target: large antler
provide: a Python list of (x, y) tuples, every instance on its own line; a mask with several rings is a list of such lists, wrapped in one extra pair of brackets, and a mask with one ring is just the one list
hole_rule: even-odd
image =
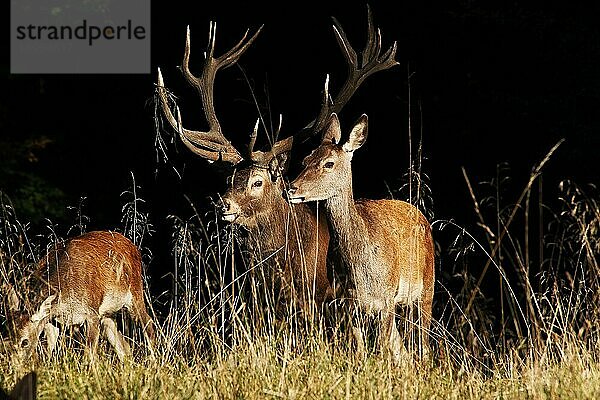
[(271, 149), (271, 153), (276, 154), (283, 152), (290, 151), (294, 142), (301, 142), (322, 130), (332, 113), (339, 113), (365, 79), (376, 72), (388, 69), (400, 64), (395, 60), (397, 45), (396, 41), (382, 56), (381, 51), (381, 31), (374, 26), (372, 14), (369, 6), (367, 6), (368, 22), (368, 35), (367, 42), (359, 60), (355, 50), (351, 46), (345, 32), (338, 21), (333, 17), (334, 23), (333, 27), (336, 38), (346, 60), (348, 69), (348, 76), (340, 91), (333, 101), (330, 96), (329, 89), (329, 76), (326, 77), (321, 110), (316, 118), (303, 129), (295, 135), (276, 142)]
[(218, 70), (227, 68), (235, 64), (256, 38), (262, 29), (262, 25), (248, 40), (248, 29), (237, 45), (219, 57), (214, 58), (214, 52), (216, 33), (216, 23), (211, 21), (209, 31), (209, 40), (203, 68), (200, 77), (194, 76), (189, 70), (190, 47), (190, 31), (188, 25), (182, 69), (184, 76), (190, 85), (196, 88), (201, 97), (205, 115), (209, 128), (207, 132), (189, 130), (182, 127), (179, 117), (176, 119), (169, 106), (163, 79), (160, 69), (158, 69), (158, 91), (162, 106), (163, 114), (173, 129), (178, 132), (183, 143), (194, 153), (211, 161), (221, 161), (235, 165), (243, 159), (241, 155), (223, 134), (222, 129), (215, 113), (213, 93), (215, 76)]
[(379, 28), (375, 28), (370, 7), (367, 7), (368, 19), (368, 38), (364, 51), (363, 49), (360, 65), (356, 53), (349, 43), (348, 39), (339, 22), (333, 17), (334, 23), (333, 28), (339, 45), (343, 52), (348, 64), (348, 78), (332, 104), (329, 97), (328, 76), (325, 83), (324, 95), (322, 107), (318, 116), (308, 127), (315, 132), (320, 132), (332, 113), (339, 113), (365, 79), (376, 72), (388, 69), (400, 64), (395, 59), (397, 44), (395, 40), (391, 47), (381, 56), (381, 33)]

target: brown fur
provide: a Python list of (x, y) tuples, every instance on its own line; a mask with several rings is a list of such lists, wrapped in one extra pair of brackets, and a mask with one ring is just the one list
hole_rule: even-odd
[[(129, 239), (116, 232), (98, 231), (87, 233), (56, 245), (40, 260), (39, 267), (34, 279), (37, 292), (35, 307), (43, 308), (42, 304), (47, 304), (48, 308), (43, 312), (39, 311), (26, 321), (26, 325), (17, 327), (18, 348), (24, 356), (29, 356), (34, 349), (41, 331), (54, 328), (48, 325), (55, 317), (64, 326), (86, 323), (87, 327), (88, 344), (94, 353), (101, 324), (121, 359), (129, 347), (117, 331), (109, 315), (125, 307), (134, 319), (143, 326), (150, 345), (154, 337), (153, 323), (146, 310), (144, 302), (141, 255), (139, 250)], [(27, 348), (20, 348), (24, 339), (27, 339)], [(40, 322), (33, 321), (36, 314), (40, 316)]]
[[(322, 213), (317, 217), (315, 212), (306, 205), (290, 205), (283, 197), (283, 185), (281, 177), (273, 178), (267, 169), (256, 166), (247, 166), (236, 172), (231, 180), (231, 187), (223, 197), (224, 212), (238, 212), (234, 222), (248, 228), (249, 232), (247, 247), (254, 252), (254, 262), (258, 262), (277, 252), (267, 265), (281, 270), (280, 278), (276, 278), (284, 288), (293, 289), (292, 297), (299, 301), (302, 306), (307, 307), (313, 299), (319, 307), (328, 295), (329, 283), (326, 261), (329, 241), (329, 233), (326, 219)], [(259, 179), (263, 182), (260, 188), (253, 188), (252, 184)]]
[(399, 352), (398, 335), (394, 320), (395, 304), (418, 304), (421, 318), (421, 333), (423, 344), (427, 347), (427, 331), (430, 327), (434, 284), (434, 250), (430, 224), (416, 207), (404, 202), (395, 200), (354, 200), (352, 190), (351, 163), (353, 152), (366, 141), (366, 116), (362, 117), (352, 131), (348, 142), (342, 146), (338, 144), (341, 134), (337, 118), (334, 114), (325, 134), (321, 145), (304, 160), (304, 169), (291, 185), (290, 198), (292, 202), (325, 200), (325, 209), (339, 253), (342, 262), (349, 272), (352, 286), (352, 296), (366, 313), (382, 313), (381, 333), (395, 355)]

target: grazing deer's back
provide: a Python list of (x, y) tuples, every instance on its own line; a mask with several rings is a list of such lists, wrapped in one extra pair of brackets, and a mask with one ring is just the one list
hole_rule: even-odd
[[(43, 282), (47, 281), (52, 290), (60, 293), (61, 298), (80, 298), (85, 294), (87, 305), (97, 310), (102, 303), (104, 295), (113, 291), (137, 290), (141, 280), (141, 256), (137, 247), (122, 235), (116, 232), (98, 231), (84, 234), (57, 245), (47, 253), (40, 262), (38, 276)], [(137, 287), (131, 288), (131, 283)]]

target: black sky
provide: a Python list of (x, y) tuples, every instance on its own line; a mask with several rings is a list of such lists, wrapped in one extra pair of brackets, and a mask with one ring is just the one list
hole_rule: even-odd
[[(475, 182), (494, 177), (497, 163), (510, 163), (516, 193), (528, 178), (529, 171), (561, 137), (567, 139), (548, 165), (544, 178), (549, 191), (565, 178), (597, 183), (600, 170), (597, 155), (600, 144), (600, 29), (598, 7), (532, 2), (446, 1), (442, 2), (370, 2), (386, 47), (397, 39), (399, 68), (372, 76), (340, 115), (344, 132), (364, 112), (371, 118), (368, 144), (355, 155), (355, 190), (359, 196), (386, 197), (388, 185), (396, 188), (408, 166), (408, 121), (409, 80), (414, 142), (423, 135), (424, 171), (430, 176), (437, 217), (472, 220), (470, 202), (460, 167), (464, 165)], [(186, 24), (192, 27), (192, 66), (199, 67), (210, 20), (218, 21), (217, 54), (235, 43), (247, 28), (266, 26), (255, 44), (242, 58), (241, 63), (262, 105), (268, 97), (274, 122), (283, 113), (283, 136), (303, 127), (317, 112), (325, 73), (330, 73), (334, 91), (345, 77), (343, 60), (332, 33), (330, 16), (338, 18), (355, 47), (361, 48), (366, 34), (366, 4), (360, 3), (297, 2), (268, 5), (251, 2), (200, 2), (192, 9), (189, 2), (152, 2), (152, 75), (10, 75), (7, 45), (2, 66), (3, 93), (0, 134), (13, 139), (43, 134), (55, 142), (38, 155), (40, 160), (29, 168), (68, 194), (68, 205), (75, 205), (79, 197), (86, 196), (91, 228), (110, 228), (120, 225), (120, 193), (130, 186), (130, 172), (134, 173), (160, 235), (167, 214), (190, 214), (184, 195), (188, 195), (200, 209), (208, 209), (206, 198), (223, 189), (219, 175), (203, 161), (193, 156), (178, 143), (170, 145), (168, 165), (156, 162), (152, 98), (157, 66), (161, 66), (167, 85), (179, 96), (185, 125), (193, 129), (204, 128), (199, 97), (187, 86), (177, 68), (181, 62)], [(223, 126), (236, 144), (244, 143), (257, 115), (247, 85), (238, 67), (220, 73), (216, 85), (216, 109)], [(172, 170), (173, 166), (183, 175), (181, 181)]]

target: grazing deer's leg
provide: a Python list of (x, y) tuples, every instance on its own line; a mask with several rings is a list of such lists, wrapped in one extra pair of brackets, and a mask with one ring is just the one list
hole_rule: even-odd
[(144, 302), (142, 289), (140, 287), (139, 295), (134, 295), (132, 311), (132, 315), (135, 320), (141, 325), (143, 330), (144, 336), (151, 354), (154, 354), (154, 346), (155, 334), (154, 325), (153, 321), (147, 312)]
[(94, 315), (94, 316), (88, 318), (86, 322), (87, 326), (87, 343), (86, 352), (92, 361), (95, 357), (97, 352), (97, 348), (99, 339), (99, 326), (100, 324), (98, 316)]
[(419, 314), (420, 324), (419, 328), (420, 336), (420, 342), (422, 351), (422, 355), (425, 357), (429, 352), (429, 332), (431, 323), (432, 315), (433, 291), (433, 287), (429, 287), (424, 291), (422, 299), (419, 305)]
[(381, 342), (381, 347), (384, 351), (387, 350), (390, 354), (394, 363), (398, 364), (401, 359), (403, 351), (403, 346), (402, 339), (395, 324), (395, 307), (392, 307), (387, 310), (382, 311), (381, 316), (379, 338)]
[(18, 381), (9, 395), (0, 390), (0, 398), (15, 399), (37, 399), (37, 377), (36, 373), (32, 371), (23, 377)]
[(420, 326), (422, 349), (422, 355), (424, 358), (428, 356), (430, 350), (429, 343), (429, 335), (432, 317), (432, 308), (435, 285), (435, 245), (430, 235), (427, 241), (427, 246), (423, 276), (423, 291), (421, 296), (419, 309), (420, 313)]
[(59, 328), (50, 323), (46, 323), (44, 327), (44, 331), (47, 343), (47, 349), (48, 357), (51, 357), (56, 347), (60, 330)]
[(352, 327), (352, 331), (356, 346), (356, 353), (359, 358), (364, 358), (365, 352), (365, 347), (364, 338), (361, 327), (354, 325)]
[(363, 333), (364, 325), (364, 321), (362, 317), (362, 313), (359, 306), (356, 302), (351, 302), (352, 311), (350, 324), (356, 347), (356, 354), (359, 358), (363, 358), (366, 354), (365, 349), (365, 341)]
[(126, 356), (129, 356), (131, 353), (130, 346), (118, 330), (116, 324), (113, 319), (105, 317), (100, 320), (101, 324), (104, 329), (104, 333), (106, 337), (109, 342), (114, 348), (120, 361), (123, 362)]

